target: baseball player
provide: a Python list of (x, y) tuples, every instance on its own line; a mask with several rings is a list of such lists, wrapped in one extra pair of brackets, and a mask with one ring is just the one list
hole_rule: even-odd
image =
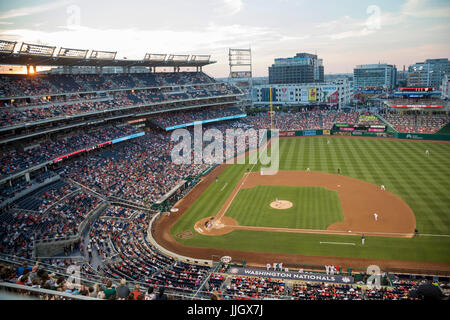
[(362, 241), (362, 245), (364, 245), (365, 241), (365, 237), (363, 233), (362, 235), (361, 240)]
[(426, 155), (429, 156), (429, 151), (428, 148), (425, 152)]
[(385, 190), (385, 186), (383, 185), (382, 184), (380, 188), (382, 189), (380, 190)]
[(308, 173), (310, 170), (309, 166), (306, 170)]
[(376, 222), (378, 218), (378, 214), (376, 213), (373, 214), (374, 216)]

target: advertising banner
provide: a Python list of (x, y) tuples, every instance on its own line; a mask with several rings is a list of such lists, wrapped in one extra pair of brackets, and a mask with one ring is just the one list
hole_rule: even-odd
[(295, 101), (295, 88), (289, 87), (283, 87), (279, 88), (278, 96), (278, 100), (276, 101), (285, 102), (291, 102)]
[(359, 122), (367, 122), (372, 121), (376, 121), (379, 119), (376, 116), (372, 115), (360, 115), (359, 118)]
[(308, 94), (308, 90), (304, 89), (302, 89), (301, 92), (301, 102), (308, 102), (309, 95)]
[(354, 283), (354, 279), (352, 276), (342, 275), (331, 275), (316, 273), (306, 273), (283, 271), (273, 271), (261, 269), (248, 268), (244, 268), (232, 267), (229, 272), (234, 275), (238, 275), (252, 277), (280, 278), (281, 279), (302, 281), (321, 282), (335, 283), (348, 284)]
[(290, 131), (286, 132), (279, 132), (279, 137), (291, 137), (295, 136), (295, 131)]
[(231, 72), (231, 77), (234, 78), (251, 78), (251, 72), (249, 71), (238, 71), (236, 72)]
[(392, 105), (392, 107), (397, 108), (443, 108), (443, 105), (398, 105), (394, 104), (396, 105)]
[(82, 152), (86, 151), (86, 149), (82, 149), (77, 151), (76, 151), (59, 157), (54, 159), (53, 162), (54, 163), (58, 162), (64, 159), (65, 158), (69, 157)]
[(127, 136), (112, 140), (112, 144), (113, 144), (124, 141), (138, 137), (145, 135), (145, 132), (141, 132), (139, 133)]
[(323, 130), (323, 135), (330, 135), (331, 134), (330, 130), (326, 129)]
[(303, 135), (306, 136), (312, 136), (317, 134), (316, 130), (305, 130), (307, 131), (303, 131)]
[(327, 87), (322, 87), (321, 89), (323, 93), (323, 97), (322, 102), (333, 104), (337, 104), (339, 101), (339, 95), (338, 88), (335, 86), (325, 86)]
[(431, 134), (411, 133), (396, 133), (395, 136), (397, 138), (403, 139), (424, 140), (435, 140), (446, 141), (450, 141), (450, 135), (444, 134)]
[(308, 101), (317, 101), (317, 88), (309, 88), (308, 93)]
[(247, 116), (246, 114), (240, 114), (242, 115), (230, 116), (220, 118), (210, 119), (199, 121), (196, 122), (183, 124), (169, 127), (166, 127), (165, 130), (168, 131), (186, 127), (193, 126), (197, 124), (201, 124), (226, 120), (234, 119), (243, 118)]
[(275, 88), (267, 87), (261, 89), (261, 101), (270, 101), (270, 93), (272, 93), (272, 101), (277, 101), (277, 97)]

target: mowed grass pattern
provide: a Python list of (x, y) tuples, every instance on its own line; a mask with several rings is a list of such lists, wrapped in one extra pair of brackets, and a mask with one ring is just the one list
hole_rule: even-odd
[[(385, 185), (386, 189), (401, 197), (411, 208), (415, 214), (418, 229), (422, 233), (450, 235), (450, 144), (444, 143), (421, 142), (396, 140), (359, 139), (316, 137), (310, 138), (286, 139), (280, 140), (280, 170), (304, 170), (309, 167), (313, 171), (337, 173), (337, 169), (341, 168), (341, 174), (379, 185)], [(428, 148), (430, 156), (424, 155)], [(329, 139), (331, 144), (326, 144)], [(256, 166), (254, 170), (260, 170)]]
[[(217, 183), (213, 183), (178, 221), (170, 231), (177, 241), (186, 246), (263, 252), (274, 252), (322, 256), (443, 262), (450, 263), (450, 144), (446, 143), (419, 142), (403, 140), (334, 138), (316, 137), (280, 139), (280, 170), (304, 170), (309, 167), (313, 171), (336, 173), (339, 167), (343, 174), (379, 185), (384, 184), (388, 190), (401, 197), (414, 211), (421, 236), (413, 238), (372, 237), (366, 234), (366, 244), (362, 246), (359, 237), (343, 235), (325, 235), (237, 230), (222, 236), (206, 236), (196, 233), (193, 227), (195, 223), (203, 217), (215, 216), (247, 169), (259, 170), (259, 166), (233, 164), (221, 174)], [(191, 239), (178, 239), (175, 234), (190, 229), (195, 236)], [(355, 242), (355, 246), (338, 246), (321, 242)], [(425, 154), (426, 149), (430, 150), (429, 158)], [(331, 143), (327, 144), (328, 138)]]
[[(267, 186), (262, 185), (248, 189), (241, 189), (226, 212), (226, 216), (231, 217), (237, 221), (239, 225), (248, 226), (283, 228), (314, 229), (324, 230), (331, 224), (335, 222), (344, 221), (343, 215), (338, 194), (334, 191), (321, 187)], [(281, 210), (270, 207), (270, 203), (277, 199), (290, 201), (294, 205), (290, 208)]]

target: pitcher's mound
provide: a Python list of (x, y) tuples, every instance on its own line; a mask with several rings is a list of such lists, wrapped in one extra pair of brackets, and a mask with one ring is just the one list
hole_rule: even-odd
[(278, 201), (273, 201), (270, 205), (271, 207), (275, 209), (279, 209), (281, 210), (291, 208), (293, 205), (293, 203), (289, 201), (285, 200), (276, 200)]

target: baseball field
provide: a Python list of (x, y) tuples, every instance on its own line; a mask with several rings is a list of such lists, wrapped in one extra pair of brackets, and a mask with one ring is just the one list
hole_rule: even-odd
[[(210, 258), (212, 254), (225, 255), (261, 264), (274, 262), (309, 263), (340, 263), (344, 265), (375, 263), (390, 267), (426, 268), (450, 271), (450, 143), (364, 138), (330, 137), (320, 136), (279, 139), (280, 161), (279, 172), (274, 175), (260, 175), (260, 165), (240, 164), (220, 165), (182, 200), (176, 204), (180, 211), (158, 221), (156, 235), (164, 246), (178, 253), (199, 258)], [(215, 222), (214, 227), (206, 228), (207, 221)], [(363, 233), (365, 237), (365, 244), (360, 240)], [(415, 228), (420, 232), (414, 236)]]

